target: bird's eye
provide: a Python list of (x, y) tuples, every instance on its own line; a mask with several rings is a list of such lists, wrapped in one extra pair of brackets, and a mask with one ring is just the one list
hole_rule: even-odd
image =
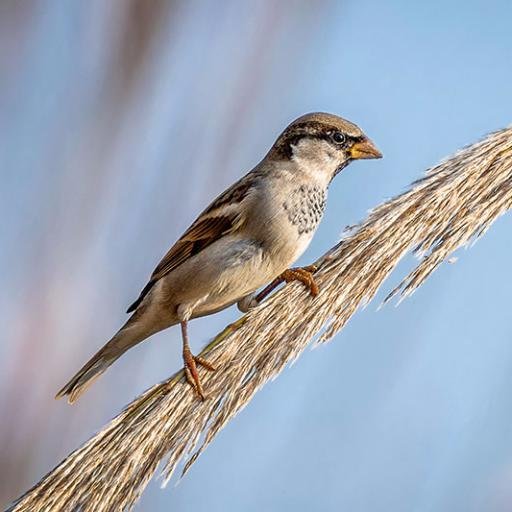
[(340, 145), (344, 143), (346, 139), (345, 135), (342, 132), (336, 131), (331, 134), (331, 138), (334, 143)]

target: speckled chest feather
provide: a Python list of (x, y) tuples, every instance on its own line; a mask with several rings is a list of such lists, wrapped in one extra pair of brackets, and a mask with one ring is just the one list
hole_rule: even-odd
[(316, 186), (301, 185), (293, 191), (283, 204), (289, 220), (297, 228), (299, 235), (312, 233), (317, 227), (322, 218), (324, 212), (326, 200), (326, 191), (320, 187)]

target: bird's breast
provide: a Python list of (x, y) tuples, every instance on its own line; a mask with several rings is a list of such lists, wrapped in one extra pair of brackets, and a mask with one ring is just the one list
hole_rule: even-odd
[(282, 206), (287, 218), (291, 225), (295, 227), (299, 235), (310, 234), (316, 230), (323, 216), (326, 202), (326, 191), (319, 186), (302, 184), (295, 188), (291, 194), (283, 201)]
[(285, 187), (280, 187), (279, 193), (274, 195), (268, 194), (272, 200), (262, 202), (257, 220), (258, 225), (254, 227), (258, 232), (258, 236), (270, 257), (271, 261), (276, 263), (276, 270), (280, 272), (294, 263), (302, 254), (308, 246), (322, 218), (325, 207), (326, 197), (326, 191), (315, 184), (298, 183)]

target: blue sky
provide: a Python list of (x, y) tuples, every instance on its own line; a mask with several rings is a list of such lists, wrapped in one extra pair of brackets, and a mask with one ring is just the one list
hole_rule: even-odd
[[(4, 333), (0, 398), (10, 420), (0, 430), (3, 445), (13, 447), (4, 457), (21, 469), (4, 494), (12, 498), (33, 483), (141, 391), (176, 370), (180, 364), (179, 331), (173, 328), (130, 352), (73, 408), (51, 399), (55, 391), (123, 321), (125, 307), (135, 298), (157, 261), (208, 200), (257, 163), (285, 125), (303, 112), (321, 110), (343, 115), (361, 125), (385, 155), (383, 161), (352, 164), (332, 185), (325, 221), (301, 262), (310, 262), (336, 242), (344, 227), (363, 218), (368, 209), (402, 190), (430, 166), (462, 146), (510, 123), (512, 70), (511, 3), (505, 1), (267, 2), (186, 2), (164, 10), (143, 59), (132, 69), (122, 62), (136, 37), (122, 31), (127, 4), (49, 2), (3, 18), (17, 26), (17, 31), (2, 23), (0, 65), (4, 70), (0, 90), (0, 163), (3, 180), (0, 207), (4, 222), (0, 244), (2, 295), (0, 312)], [(512, 384), (509, 251), (512, 241), (511, 219), (506, 215), (469, 251), (459, 251), (457, 264), (443, 266), (415, 295), (396, 308), (390, 305), (377, 312), (378, 302), (414, 262), (406, 257), (373, 304), (359, 312), (331, 344), (305, 353), (295, 365), (261, 391), (254, 401), (226, 428), (180, 485), (162, 491), (152, 482), (138, 510), (279, 511), (506, 511), (512, 501), (512, 418), (509, 395)], [(191, 331), (196, 349), (239, 314), (231, 310), (194, 322)]]

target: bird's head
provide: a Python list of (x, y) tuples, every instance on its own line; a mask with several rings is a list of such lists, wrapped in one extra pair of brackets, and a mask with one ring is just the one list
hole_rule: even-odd
[(278, 159), (287, 159), (295, 163), (301, 171), (309, 174), (327, 184), (345, 167), (353, 160), (381, 158), (382, 154), (358, 126), (340, 117), (326, 113), (312, 113), (301, 116), (291, 123), (278, 138), (268, 156)]

